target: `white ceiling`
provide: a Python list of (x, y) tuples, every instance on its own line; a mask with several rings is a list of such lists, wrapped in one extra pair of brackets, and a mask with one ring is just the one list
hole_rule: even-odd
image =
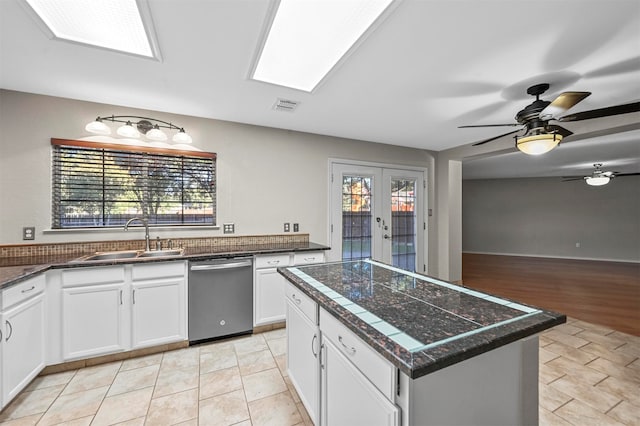
[[(551, 100), (562, 91), (589, 91), (593, 94), (570, 111), (577, 112), (640, 100), (640, 1), (532, 0), (403, 0), (363, 43), (344, 60), (312, 94), (249, 80), (248, 76), (261, 39), (270, 4), (268, 0), (148, 0), (162, 57), (161, 62), (47, 38), (18, 0), (0, 0), (0, 87), (6, 89), (358, 139), (438, 151), (464, 145), (506, 132), (510, 128), (457, 129), (460, 124), (514, 123), (514, 114), (533, 100), (525, 91), (529, 85), (548, 82), (552, 86), (542, 99)], [(579, 139), (581, 129), (594, 126), (584, 121), (566, 124), (575, 134), (553, 152), (564, 152), (562, 159), (547, 162), (548, 155), (533, 160), (523, 154), (499, 152), (498, 156), (465, 162), (465, 178), (475, 167), (474, 177), (501, 177), (522, 176), (526, 163), (531, 169), (530, 176), (575, 174), (595, 162), (615, 165), (618, 172), (639, 171), (640, 149), (638, 129), (592, 139)], [(272, 107), (278, 97), (302, 102), (294, 113), (274, 111)], [(640, 112), (616, 117), (615, 125), (640, 123)], [(607, 135), (607, 120), (600, 119)]]

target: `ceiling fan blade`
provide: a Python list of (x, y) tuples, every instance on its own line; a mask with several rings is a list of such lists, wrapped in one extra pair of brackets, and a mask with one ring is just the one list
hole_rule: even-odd
[(557, 125), (547, 125), (546, 129), (550, 132), (555, 132), (561, 135), (565, 138), (573, 134), (573, 132), (572, 132), (567, 129)]
[(458, 128), (473, 128), (492, 127), (506, 127), (521, 126), (521, 124), (519, 123), (515, 123), (511, 124), (498, 124), (478, 125), (468, 125), (458, 126)]
[(640, 111), (640, 102), (635, 102), (633, 103), (619, 105), (586, 111), (568, 115), (555, 119), (561, 122), (567, 122), (578, 121), (609, 116), (631, 113)]
[(508, 135), (516, 133), (522, 129), (518, 129), (518, 130), (513, 131), (500, 135), (472, 144), (472, 146), (476, 146), (484, 144)]
[(543, 120), (549, 120), (565, 112), (590, 95), (592, 92), (563, 92), (556, 99), (547, 106), (540, 112), (539, 117)]
[(629, 176), (633, 176), (640, 175), (640, 173), (617, 173), (612, 176), (612, 177)]
[(573, 181), (579, 180), (583, 180), (585, 178), (583, 177), (576, 177), (564, 178), (564, 176), (562, 182)]

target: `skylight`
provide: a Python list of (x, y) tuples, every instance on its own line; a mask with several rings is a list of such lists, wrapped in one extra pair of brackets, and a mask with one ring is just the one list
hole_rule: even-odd
[(146, 32), (142, 14), (135, 0), (25, 0), (49, 29), (54, 37), (71, 41), (148, 57), (158, 57)]
[(252, 76), (253, 79), (301, 90), (311, 92), (362, 36), (394, 0), (281, 0)]

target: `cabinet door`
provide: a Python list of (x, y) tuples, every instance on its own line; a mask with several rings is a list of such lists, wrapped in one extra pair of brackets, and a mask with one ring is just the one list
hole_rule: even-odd
[(255, 311), (254, 320), (256, 326), (262, 325), (285, 320), (285, 298), (284, 294), (285, 278), (277, 272), (277, 268), (269, 268), (267, 269), (257, 269), (255, 275)]
[(318, 425), (319, 387), (320, 389), (318, 352), (319, 348), (319, 329), (308, 318), (288, 300), (286, 304), (287, 361), (288, 374), (298, 393), (313, 423)]
[(149, 346), (178, 341), (186, 339), (186, 313), (185, 280), (181, 277), (143, 282), (134, 282), (132, 288), (131, 302), (132, 310), (132, 336), (134, 349)]
[(358, 425), (367, 426), (382, 425), (389, 426), (399, 424), (399, 409), (381, 394), (367, 379), (329, 340), (323, 339), (322, 366), (322, 397), (321, 401), (322, 413), (321, 423), (326, 426), (343, 425), (354, 426)]
[(122, 351), (127, 349), (124, 337), (124, 322), (123, 313), (124, 283), (113, 283), (115, 284), (93, 285), (63, 289), (63, 358), (67, 360), (87, 357)]
[(2, 347), (2, 378), (3, 400), (6, 404), (19, 393), (45, 366), (44, 346), (45, 342), (44, 327), (44, 295), (40, 294), (5, 311), (2, 316), (2, 334), (3, 338)]

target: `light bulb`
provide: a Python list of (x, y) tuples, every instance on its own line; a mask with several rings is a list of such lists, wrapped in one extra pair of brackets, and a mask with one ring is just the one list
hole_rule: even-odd
[(96, 120), (89, 123), (85, 126), (85, 130), (91, 133), (102, 135), (107, 135), (111, 134), (111, 130), (106, 124), (102, 122), (102, 120), (99, 116)]
[(155, 141), (166, 141), (167, 139), (167, 135), (161, 130), (160, 130), (158, 125), (156, 124), (152, 129), (148, 131), (145, 135), (148, 139)]
[(179, 132), (174, 135), (172, 139), (174, 143), (188, 144), (192, 143), (192, 139), (191, 136), (186, 133), (182, 127)]
[(140, 134), (137, 129), (135, 129), (130, 121), (127, 121), (126, 125), (121, 126), (117, 130), (117, 134), (124, 137), (133, 138), (139, 138)]

